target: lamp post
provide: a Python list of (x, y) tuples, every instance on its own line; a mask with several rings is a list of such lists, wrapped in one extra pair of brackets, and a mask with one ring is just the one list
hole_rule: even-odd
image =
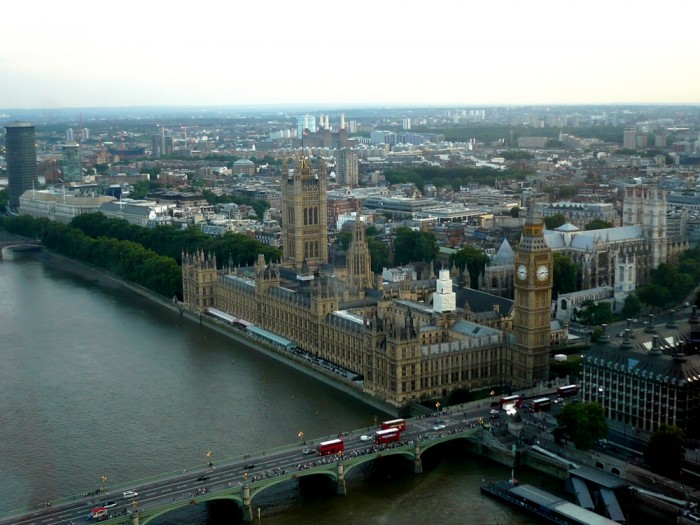
[(301, 430), (298, 434), (298, 436), (303, 445), (304, 444), (305, 444), (304, 436), (304, 432), (302, 431)]
[(104, 475), (103, 474), (100, 478), (101, 485), (100, 488), (100, 492), (105, 492), (105, 484), (108, 478)]
[(435, 403), (436, 411), (439, 413), (440, 412), (441, 404), (439, 401)]
[(209, 450), (206, 454), (206, 456), (208, 459), (208, 464), (211, 469), (213, 466), (213, 464), (211, 460), (212, 456), (212, 452), (210, 451)]

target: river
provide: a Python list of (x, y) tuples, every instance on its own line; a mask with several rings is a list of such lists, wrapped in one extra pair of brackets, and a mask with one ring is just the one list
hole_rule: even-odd
[[(307, 439), (372, 425), (377, 411), (268, 357), (188, 320), (130, 291), (53, 268), (26, 254), (0, 263), (0, 513), (64, 496), (204, 464), (210, 451), (212, 462), (297, 441), (301, 431)], [(416, 475), (400, 464), (371, 465), (348, 474), (348, 495), (343, 497), (324, 492), (322, 487), (291, 482), (253, 500), (256, 517), (259, 506), (261, 523), (283, 525), (303, 523), (318, 524), (468, 523), (524, 525), (539, 522), (479, 493), (481, 477), (495, 479), (508, 477), (511, 470), (449, 447), (437, 447), (424, 458), (425, 473)], [(236, 509), (223, 505), (197, 506), (168, 515), (152, 523), (181, 525), (230, 524)], [(517, 472), (519, 478), (552, 490), (556, 482), (535, 472)]]

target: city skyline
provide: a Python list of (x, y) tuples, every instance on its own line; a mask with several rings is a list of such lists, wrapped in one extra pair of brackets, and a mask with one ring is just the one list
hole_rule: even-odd
[(204, 0), (196, 4), (124, 1), (119, 8), (75, 0), (57, 4), (44, 1), (13, 5), (2, 33), (7, 44), (0, 52), (0, 75), (4, 85), (0, 109), (149, 106), (372, 105), (417, 106), (470, 105), (643, 104), (694, 104), (700, 102), (700, 74), (692, 66), (700, 46), (694, 38), (691, 16), (683, 16), (688, 6), (679, 0), (671, 0), (660, 7), (595, 1), (567, 6), (548, 0), (523, 3), (508, 0), (491, 5), (470, 5), (449, 0), (427, 11), (421, 3), (370, 3), (363, 0), (332, 7), (314, 0), (270, 6), (225, 4)]

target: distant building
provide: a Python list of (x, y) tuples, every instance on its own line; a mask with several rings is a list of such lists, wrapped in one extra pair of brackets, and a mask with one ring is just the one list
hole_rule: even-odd
[(343, 147), (338, 153), (336, 174), (338, 184), (340, 185), (353, 187), (358, 185), (359, 175), (359, 171), (358, 156), (357, 152)]
[(72, 143), (63, 145), (63, 180), (65, 183), (82, 181), (82, 170), (81, 149), (79, 144), (75, 143)]
[(248, 159), (241, 159), (234, 162), (232, 166), (231, 173), (233, 176), (237, 176), (241, 175), (246, 176), (254, 176), (256, 172), (256, 168), (254, 163)]
[(19, 215), (27, 215), (38, 218), (45, 218), (67, 224), (74, 218), (83, 214), (99, 212), (102, 204), (116, 200), (111, 196), (91, 196), (63, 190), (51, 189), (47, 190), (28, 190), (20, 198)]
[(532, 136), (530, 137), (518, 137), (517, 142), (517, 146), (520, 148), (543, 148), (546, 146), (548, 138), (543, 136)]
[(8, 177), (9, 204), (12, 209), (20, 206), (20, 198), (26, 190), (31, 190), (37, 183), (37, 154), (35, 132), (35, 127), (29, 122), (16, 121), (5, 125), (7, 135), (5, 136)]
[(629, 127), (631, 128), (625, 128), (623, 134), (623, 149), (637, 149), (637, 133), (636, 128)]
[(309, 132), (314, 133), (317, 131), (316, 120), (315, 116), (307, 114), (303, 116), (297, 117), (297, 137), (301, 138), (303, 134), (304, 129), (307, 129)]

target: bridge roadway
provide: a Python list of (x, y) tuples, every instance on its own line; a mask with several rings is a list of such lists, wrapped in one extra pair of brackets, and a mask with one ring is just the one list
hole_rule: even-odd
[[(310, 451), (305, 454), (302, 442), (277, 449), (218, 463), (212, 466), (205, 465), (193, 471), (184, 471), (109, 488), (98, 495), (73, 496), (42, 504), (29, 509), (21, 509), (0, 516), (0, 525), (60, 525), (85, 523), (92, 509), (109, 500), (117, 504), (108, 511), (111, 517), (101, 522), (107, 525), (143, 525), (157, 517), (182, 507), (218, 499), (234, 500), (242, 509), (244, 522), (252, 522), (252, 498), (270, 486), (309, 475), (327, 475), (336, 482), (339, 494), (345, 494), (345, 474), (353, 468), (382, 456), (401, 455), (413, 462), (416, 474), (422, 472), (420, 456), (426, 449), (443, 442), (456, 439), (476, 439), (481, 427), (478, 418), (488, 419), (488, 403), (483, 409), (441, 413), (437, 416), (407, 419), (407, 429), (402, 434), (402, 442), (375, 446), (373, 440), (363, 442), (362, 435), (372, 436), (379, 427), (344, 433), (345, 450), (342, 457), (316, 455), (315, 448), (318, 442), (336, 438), (332, 436), (305, 442)], [(137, 492), (139, 497), (126, 499), (121, 494), (128, 489)], [(436, 430), (438, 424), (446, 427)]]

